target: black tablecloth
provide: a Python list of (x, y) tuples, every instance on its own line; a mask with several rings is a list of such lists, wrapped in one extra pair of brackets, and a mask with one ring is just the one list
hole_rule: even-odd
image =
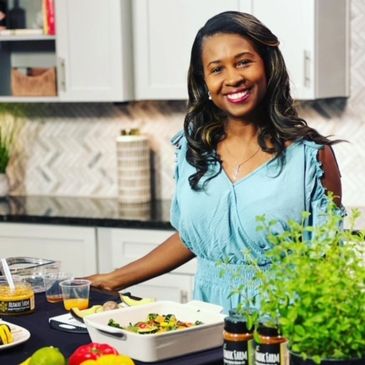
[[(30, 339), (22, 344), (0, 351), (0, 365), (17, 365), (33, 354), (34, 351), (43, 346), (54, 346), (59, 348), (67, 358), (78, 346), (91, 342), (90, 338), (88, 334), (75, 334), (62, 332), (49, 327), (48, 318), (65, 313), (62, 303), (47, 303), (44, 293), (36, 294), (36, 308), (33, 314), (18, 316), (3, 316), (3, 320), (16, 324), (25, 328), (31, 333)], [(222, 348), (217, 348), (200, 352), (176, 358), (158, 362), (152, 364), (157, 365), (221, 365), (223, 361), (222, 358)], [(100, 304), (108, 300), (114, 300), (119, 301), (118, 297), (98, 292), (91, 291), (91, 305)], [(137, 365), (148, 364), (136, 361)]]

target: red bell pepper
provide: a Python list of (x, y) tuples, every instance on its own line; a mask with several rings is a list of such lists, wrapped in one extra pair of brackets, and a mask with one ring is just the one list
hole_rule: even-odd
[(118, 351), (113, 347), (107, 344), (94, 343), (92, 341), (91, 343), (78, 347), (70, 356), (68, 364), (71, 365), (79, 365), (83, 362), (87, 360), (94, 360), (104, 355), (111, 354), (118, 354)]

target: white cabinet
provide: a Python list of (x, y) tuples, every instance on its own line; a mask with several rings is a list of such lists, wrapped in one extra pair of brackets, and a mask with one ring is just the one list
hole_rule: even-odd
[(8, 223), (0, 223), (0, 252), (2, 257), (24, 256), (51, 259), (61, 261), (61, 268), (63, 271), (70, 272), (77, 276), (81, 276), (93, 274), (97, 271), (96, 246), (95, 228), (91, 227), (81, 227), (50, 225)]
[[(108, 272), (131, 262), (143, 256), (152, 250), (174, 233), (174, 231), (151, 230), (145, 229), (140, 230), (134, 229), (104, 228), (97, 228), (98, 244), (99, 272)], [(135, 295), (143, 297), (153, 297), (160, 300), (172, 300), (180, 302), (186, 302), (192, 299), (193, 285), (193, 280), (196, 268), (195, 258), (170, 273), (158, 277), (126, 289), (126, 291), (130, 291)]]
[(56, 22), (57, 26), (56, 47), (58, 75), (59, 96), (62, 101), (108, 101), (131, 100), (132, 96), (132, 51), (130, 21), (130, 1), (120, 0), (56, 0)]
[(303, 100), (323, 98), (349, 96), (349, 24), (350, 20), (349, 13), (349, 0), (278, 0), (274, 1), (262, 0), (253, 0), (253, 6), (252, 13), (272, 30), (278, 37), (280, 41), (280, 48), (283, 54), (289, 73), (294, 98)]
[(278, 36), (291, 79), (293, 95), (296, 99), (311, 99), (331, 97), (344, 97), (349, 95), (349, 0), (243, 0), (239, 1), (203, 0), (133, 0), (133, 35), (135, 63), (135, 89), (136, 99), (187, 99), (187, 74), (191, 47), (197, 31), (211, 16), (226, 10), (238, 10), (251, 13), (261, 20)]
[[(56, 36), (36, 35), (0, 35), (0, 101), (15, 102), (53, 101), (72, 102), (107, 101), (124, 101), (133, 99), (133, 86), (131, 30), (131, 17), (130, 0), (55, 0), (56, 28)], [(55, 67), (57, 71), (57, 77), (58, 95), (54, 97), (36, 97), (24, 96), (20, 97), (12, 96), (10, 72), (13, 67), (22, 68), (46, 68)], [(28, 12), (30, 4), (23, 0), (21, 4)], [(41, 0), (33, 0), (38, 2), (40, 12)]]
[(228, 0), (133, 0), (132, 4), (133, 18), (133, 32), (135, 71), (135, 93), (136, 99), (187, 99), (187, 75), (190, 57), (190, 53), (194, 38), (197, 32), (211, 16), (226, 10), (245, 10), (245, 4), (249, 9), (250, 1)]

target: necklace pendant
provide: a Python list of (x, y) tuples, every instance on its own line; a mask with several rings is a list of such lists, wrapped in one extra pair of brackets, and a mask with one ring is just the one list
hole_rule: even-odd
[(236, 181), (239, 173), (240, 165), (237, 165), (233, 170), (232, 180), (235, 181)]

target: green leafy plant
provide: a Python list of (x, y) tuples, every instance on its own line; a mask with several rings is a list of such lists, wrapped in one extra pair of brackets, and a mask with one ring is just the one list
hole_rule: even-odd
[(268, 252), (268, 258), (271, 262), (269, 269), (262, 272), (252, 258), (252, 263), (256, 268), (257, 278), (261, 283), (258, 289), (260, 301), (260, 315), (268, 315), (274, 325), (278, 325), (282, 335), (288, 339), (290, 350), (305, 359), (309, 358), (318, 364), (325, 359), (340, 359), (365, 358), (365, 231), (354, 231), (355, 223), (361, 213), (353, 209), (349, 220), (350, 226), (347, 230), (342, 229), (342, 219), (331, 196), (328, 208), (321, 218), (323, 224), (313, 227), (306, 224), (310, 213), (304, 212), (302, 222), (288, 221), (288, 229), (280, 234), (272, 234), (275, 221), (267, 222), (265, 216), (258, 217), (258, 230), (265, 230), (272, 247)]
[(22, 116), (22, 112), (18, 105), (12, 104), (1, 103), (0, 106), (0, 173), (5, 173), (11, 157), (12, 152), (13, 152), (16, 139), (15, 139), (19, 131), (21, 126), (20, 121), (20, 117)]

